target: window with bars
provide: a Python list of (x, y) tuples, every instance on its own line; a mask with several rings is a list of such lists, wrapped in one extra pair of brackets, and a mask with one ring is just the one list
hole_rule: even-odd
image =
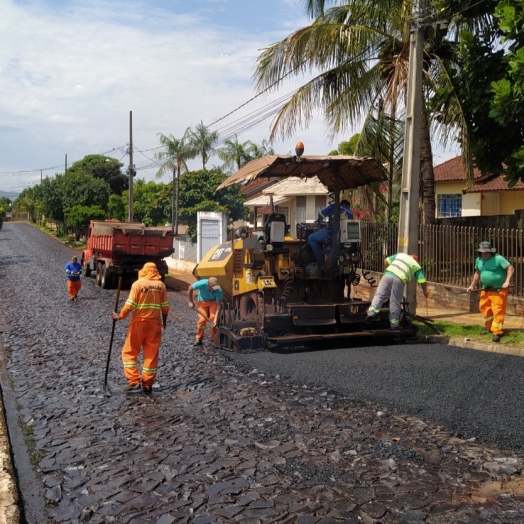
[(452, 217), (462, 217), (462, 194), (438, 194), (437, 197), (437, 215), (439, 218)]

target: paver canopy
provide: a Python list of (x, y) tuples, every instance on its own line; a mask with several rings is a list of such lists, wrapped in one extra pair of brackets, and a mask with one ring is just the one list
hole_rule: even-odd
[(360, 157), (340, 155), (334, 156), (323, 156), (305, 155), (300, 157), (293, 155), (269, 155), (257, 159), (250, 162), (234, 173), (218, 186), (217, 191), (237, 183), (246, 182), (261, 178), (278, 178), (297, 177), (310, 178), (316, 176), (331, 191), (340, 191), (354, 188), (374, 182), (387, 181), (385, 169), (376, 158), (368, 157)]

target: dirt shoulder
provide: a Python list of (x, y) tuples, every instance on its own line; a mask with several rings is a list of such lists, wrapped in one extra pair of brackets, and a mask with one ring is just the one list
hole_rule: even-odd
[(191, 273), (187, 272), (183, 272), (174, 270), (171, 267), (169, 270), (169, 275), (165, 279), (165, 284), (168, 290), (183, 292), (187, 291), (188, 287), (196, 281), (195, 277)]

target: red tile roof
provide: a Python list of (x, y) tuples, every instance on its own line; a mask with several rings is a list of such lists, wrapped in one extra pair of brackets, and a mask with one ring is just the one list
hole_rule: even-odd
[[(473, 187), (464, 189), (464, 193), (487, 192), (498, 192), (511, 190), (509, 187), (502, 174), (496, 174), (490, 173), (486, 175), (482, 175), (476, 167), (474, 170), (474, 182)], [(465, 171), (463, 166), (461, 157), (457, 156), (439, 165), (434, 167), (435, 182), (458, 181), (462, 181), (466, 182), (465, 177)], [(524, 189), (524, 183), (519, 180), (513, 188), (519, 190)]]

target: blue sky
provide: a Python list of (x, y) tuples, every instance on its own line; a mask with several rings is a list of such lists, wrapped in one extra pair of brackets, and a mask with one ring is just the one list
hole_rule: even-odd
[[(133, 112), (133, 131), (134, 159), (140, 179), (152, 180), (157, 169), (152, 160), (158, 144), (158, 132), (181, 137), (187, 127), (203, 122), (208, 125), (223, 117), (256, 95), (251, 77), (260, 50), (307, 24), (302, 0), (228, 0), (130, 1), (0, 0), (0, 148), (0, 190), (17, 192), (40, 181), (40, 177), (53, 176), (64, 171), (66, 154), (68, 166), (88, 154), (108, 154), (128, 164), (126, 152), (129, 142), (129, 111)], [(306, 154), (326, 154), (347, 136), (328, 142), (322, 120), (317, 118), (307, 129), (286, 140), (277, 140), (273, 146), (277, 153), (290, 153), (299, 139), (306, 144)], [(299, 84), (295, 81), (274, 94), (263, 95), (210, 128), (223, 133), (254, 112), (293, 90)], [(271, 118), (237, 137), (241, 141), (250, 140), (259, 143), (269, 136)], [(208, 166), (222, 164), (214, 156)], [(189, 167), (196, 170), (200, 165), (196, 159)]]

